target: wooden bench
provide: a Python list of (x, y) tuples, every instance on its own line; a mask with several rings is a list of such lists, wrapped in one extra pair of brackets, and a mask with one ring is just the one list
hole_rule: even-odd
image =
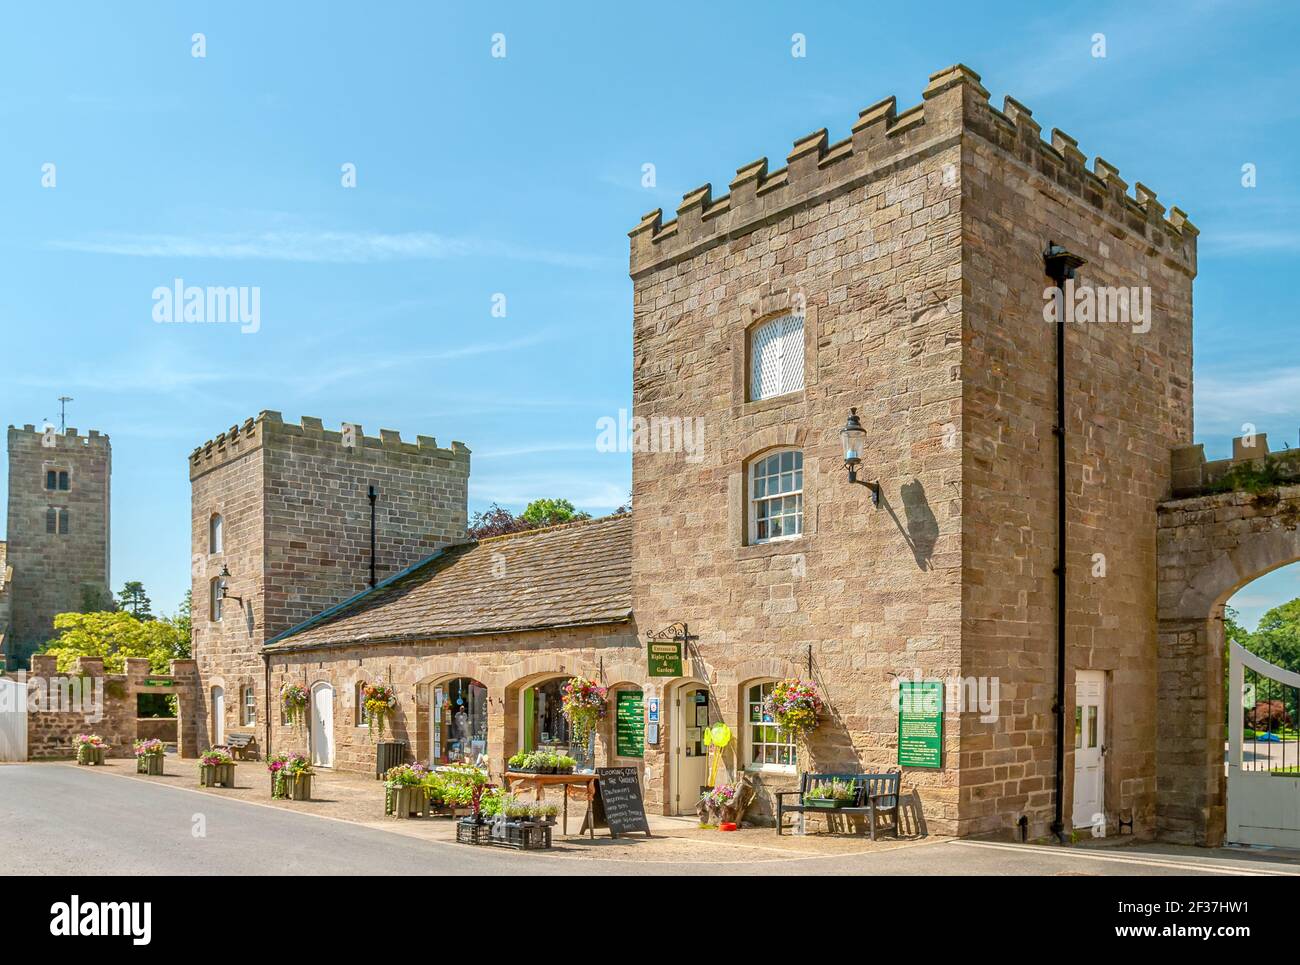
[[(901, 774), (897, 769), (882, 773), (801, 773), (799, 791), (777, 791), (777, 834), (782, 835), (784, 813), (818, 813), (829, 817), (836, 815), (866, 815), (870, 839), (875, 840), (879, 817), (890, 816), (892, 821), (884, 830), (892, 830), (896, 838), (899, 832), (899, 806)], [(829, 783), (833, 780), (852, 783), (856, 792), (852, 804), (837, 808), (812, 807), (806, 803), (806, 794), (817, 784)], [(798, 795), (798, 804), (786, 803), (785, 798)]]
[(232, 757), (241, 760), (256, 759), (257, 753), (257, 746), (255, 734), (251, 733), (231, 733), (226, 736), (226, 745), (229, 749)]

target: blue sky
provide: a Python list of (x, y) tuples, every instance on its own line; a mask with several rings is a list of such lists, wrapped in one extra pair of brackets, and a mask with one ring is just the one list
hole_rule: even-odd
[[(864, 106), (895, 93), (901, 110), (918, 102), (929, 73), (960, 60), (980, 72), (996, 106), (1009, 93), (1031, 108), (1046, 132), (1057, 126), (1189, 215), (1202, 231), (1196, 298), (1196, 437), (1215, 459), (1247, 422), (1295, 446), (1300, 425), (1300, 368), (1292, 343), (1300, 133), (1299, 66), (1292, 55), (1300, 17), (1288, 4), (1194, 3), (1139, 10), (1131, 3), (1002, 4), (997, 14), (973, 4), (607, 4), (273, 4), (269, 3), (13, 4), (0, 15), (0, 203), (5, 213), (0, 264), (0, 424), (57, 421), (57, 396), (72, 395), (69, 424), (109, 432), (114, 443), (112, 580), (142, 579), (160, 609), (173, 610), (188, 585), (188, 451), (262, 408), (344, 422), (463, 440), (474, 450), (470, 509), (496, 501), (516, 510), (536, 496), (564, 496), (596, 514), (623, 502), (630, 486), (629, 456), (595, 451), (596, 420), (630, 406), (631, 306), (626, 233), (647, 209), (673, 210), (684, 192), (709, 180), (720, 195), (737, 167), (764, 154), (779, 168), (794, 139), (824, 126), (839, 140)], [(190, 285), (259, 286), (261, 328), (154, 324), (152, 290), (180, 278)], [(1300, 592), (1291, 567), (1251, 585), (1244, 617)], [(340, 186), (343, 164), (356, 164), (357, 188)], [(806, 35), (807, 56), (791, 57), (792, 34)], [(1241, 187), (1245, 163), (1257, 165), (1257, 187)], [(206, 57), (192, 57), (193, 33), (206, 35)], [(643, 164), (655, 164), (657, 186), (642, 187)], [(40, 185), (45, 163), (55, 164), (56, 188)], [(1094, 33), (1106, 35), (1106, 57), (1092, 57)], [(494, 33), (505, 34), (505, 58), (491, 56)], [(495, 293), (506, 295), (506, 318), (491, 313)]]

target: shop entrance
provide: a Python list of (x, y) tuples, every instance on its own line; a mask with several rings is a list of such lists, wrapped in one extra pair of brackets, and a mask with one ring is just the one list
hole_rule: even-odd
[(688, 683), (678, 689), (674, 705), (674, 789), (673, 814), (694, 814), (702, 789), (708, 782), (708, 764), (707, 747), (703, 741), (704, 729), (710, 725), (710, 708), (711, 696), (706, 686)]
[(486, 686), (471, 678), (461, 676), (432, 686), (430, 693), (430, 743), (428, 764), (432, 765), (459, 764), (475, 765), (487, 755), (488, 727), (488, 692)]
[(569, 677), (555, 677), (522, 690), (520, 697), (520, 718), (521, 724), (520, 749), (527, 751), (535, 750), (567, 755), (574, 758), (580, 767), (593, 766), (592, 739), (585, 745), (576, 743), (567, 719), (563, 713), (563, 688)]

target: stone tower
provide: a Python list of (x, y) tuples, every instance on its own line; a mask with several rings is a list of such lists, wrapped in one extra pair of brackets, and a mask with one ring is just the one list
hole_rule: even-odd
[(53, 636), (53, 617), (59, 613), (103, 608), (109, 598), (110, 500), (111, 448), (108, 436), (93, 430), (83, 437), (72, 427), (61, 433), (26, 425), (21, 428), (8, 426), (8, 457), (7, 568), (12, 567), (12, 581), (6, 588), (10, 612), (4, 651), (10, 667), (25, 667), (30, 654)]
[[(908, 766), (903, 779), (923, 798), (930, 829), (959, 834), (1044, 835), (1057, 819), (1086, 827), (1093, 815), (1072, 809), (1076, 680), (1103, 675), (1107, 692), (1103, 813), (1131, 816), (1141, 834), (1155, 824), (1156, 506), (1170, 494), (1170, 451), (1191, 440), (1191, 318), (1197, 230), (1178, 207), (1168, 209), (1141, 183), (1130, 197), (1117, 169), (1098, 157), (1090, 170), (1075, 139), (1057, 129), (1046, 140), (1028, 108), (1009, 97), (996, 109), (976, 73), (960, 64), (933, 74), (918, 104), (901, 111), (892, 96), (864, 110), (841, 141), (821, 129), (796, 141), (781, 170), (761, 158), (738, 169), (727, 196), (715, 197), (708, 183), (686, 194), (672, 221), (653, 210), (631, 231), (630, 270), (634, 285), (634, 412), (642, 419), (698, 420), (705, 427), (702, 459), (680, 451), (634, 451), (634, 604), (639, 625), (653, 630), (688, 619), (702, 678), (711, 682), (724, 719), (740, 719), (753, 680), (812, 675), (836, 711), (808, 755), (818, 771), (878, 770), (898, 763), (896, 680), (930, 679), (984, 688), (990, 707), (950, 707), (943, 723), (941, 765)], [(1049, 321), (1048, 245), (1081, 256), (1080, 291), (1130, 293), (1149, 302), (1145, 318)], [(803, 366), (789, 387), (755, 394), (755, 359), (772, 355), (758, 335), (793, 320), (781, 352)], [(858, 481), (878, 482), (879, 505), (848, 477), (839, 432), (853, 408), (868, 439)], [(767, 540), (754, 521), (771, 508), (771, 453), (780, 454), (787, 531)], [(1064, 504), (1066, 607), (1055, 603), (1058, 508)], [(1066, 620), (1065, 672), (1057, 673), (1058, 614)], [(1057, 491), (1057, 429), (1064, 435), (1066, 471)], [(755, 780), (776, 788), (794, 778), (766, 769)], [(1057, 373), (1064, 373), (1064, 426), (1057, 426)], [(784, 472), (786, 455), (803, 460), (801, 473)], [(1058, 328), (1064, 331), (1063, 365), (1056, 364)]]
[[(196, 448), (189, 458), (192, 498), (193, 650), (205, 688), (196, 722), (200, 747), (235, 729), (264, 734), (267, 706), (260, 648), (266, 640), (367, 588), (370, 580), (371, 487), (375, 488), (375, 578), (382, 581), (448, 544), (465, 540), (470, 452), (462, 442), (441, 449), (432, 437), (420, 436), (415, 443), (404, 443), (397, 432), (382, 429), (378, 438), (365, 436), (361, 426), (346, 424), (338, 431), (325, 430), (319, 418), (303, 417), (300, 424), (285, 423), (278, 412), (265, 411)], [(213, 713), (214, 688), (220, 688), (225, 728), (219, 731)]]

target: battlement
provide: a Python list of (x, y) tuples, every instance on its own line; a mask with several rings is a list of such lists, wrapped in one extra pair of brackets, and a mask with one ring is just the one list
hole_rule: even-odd
[[(68, 427), (64, 432), (59, 432), (50, 427), (40, 428), (30, 423), (19, 428), (9, 424), (8, 429), (8, 443), (11, 449), (17, 445), (65, 450), (77, 448), (92, 449), (90, 448), (107, 449), (111, 448), (109, 436), (96, 430), (89, 430), (88, 434), (82, 436), (75, 427)], [(47, 437), (52, 445), (46, 442)]]
[(765, 156), (739, 168), (727, 194), (714, 199), (710, 183), (686, 193), (673, 221), (664, 222), (662, 208), (646, 213), (631, 233), (630, 273), (634, 278), (657, 267), (690, 256), (724, 239), (740, 236), (803, 205), (820, 201), (881, 176), (919, 156), (927, 156), (960, 143), (964, 133), (973, 133), (1014, 156), (1047, 179), (1141, 238), (1167, 259), (1194, 275), (1196, 228), (1177, 206), (1166, 210), (1153, 191), (1138, 181), (1131, 198), (1117, 169), (1098, 156), (1089, 172), (1076, 139), (1054, 128), (1050, 142), (1044, 141), (1030, 111), (1008, 96), (1001, 111), (991, 106), (978, 74), (960, 63), (932, 74), (920, 104), (899, 113), (893, 96), (862, 110), (848, 138), (831, 144), (825, 128), (795, 141), (784, 168), (771, 172)]
[(1266, 433), (1258, 433), (1251, 437), (1237, 437), (1233, 439), (1232, 457), (1210, 461), (1206, 460), (1203, 444), (1186, 445), (1172, 451), (1172, 487), (1174, 498), (1180, 498), (1201, 495), (1225, 485), (1225, 478), (1236, 468), (1249, 466), (1261, 471), (1269, 464), (1273, 464), (1279, 476), (1285, 478), (1300, 477), (1300, 449), (1288, 449), (1278, 453), (1270, 453)]
[[(468, 459), (471, 450), (461, 441), (453, 441), (450, 448), (439, 447), (435, 437), (419, 435), (414, 443), (402, 441), (399, 431), (381, 429), (379, 436), (365, 436), (362, 425), (345, 423), (338, 431), (326, 429), (321, 419), (303, 415), (299, 423), (285, 422), (280, 412), (263, 409), (256, 418), (251, 417), (210, 439), (193, 450), (189, 458), (192, 478), (266, 445), (273, 445), (276, 439), (311, 438), (336, 444), (341, 448), (380, 450), (411, 455), (442, 456), (453, 459)], [(350, 441), (346, 446), (343, 440), (346, 432)]]

